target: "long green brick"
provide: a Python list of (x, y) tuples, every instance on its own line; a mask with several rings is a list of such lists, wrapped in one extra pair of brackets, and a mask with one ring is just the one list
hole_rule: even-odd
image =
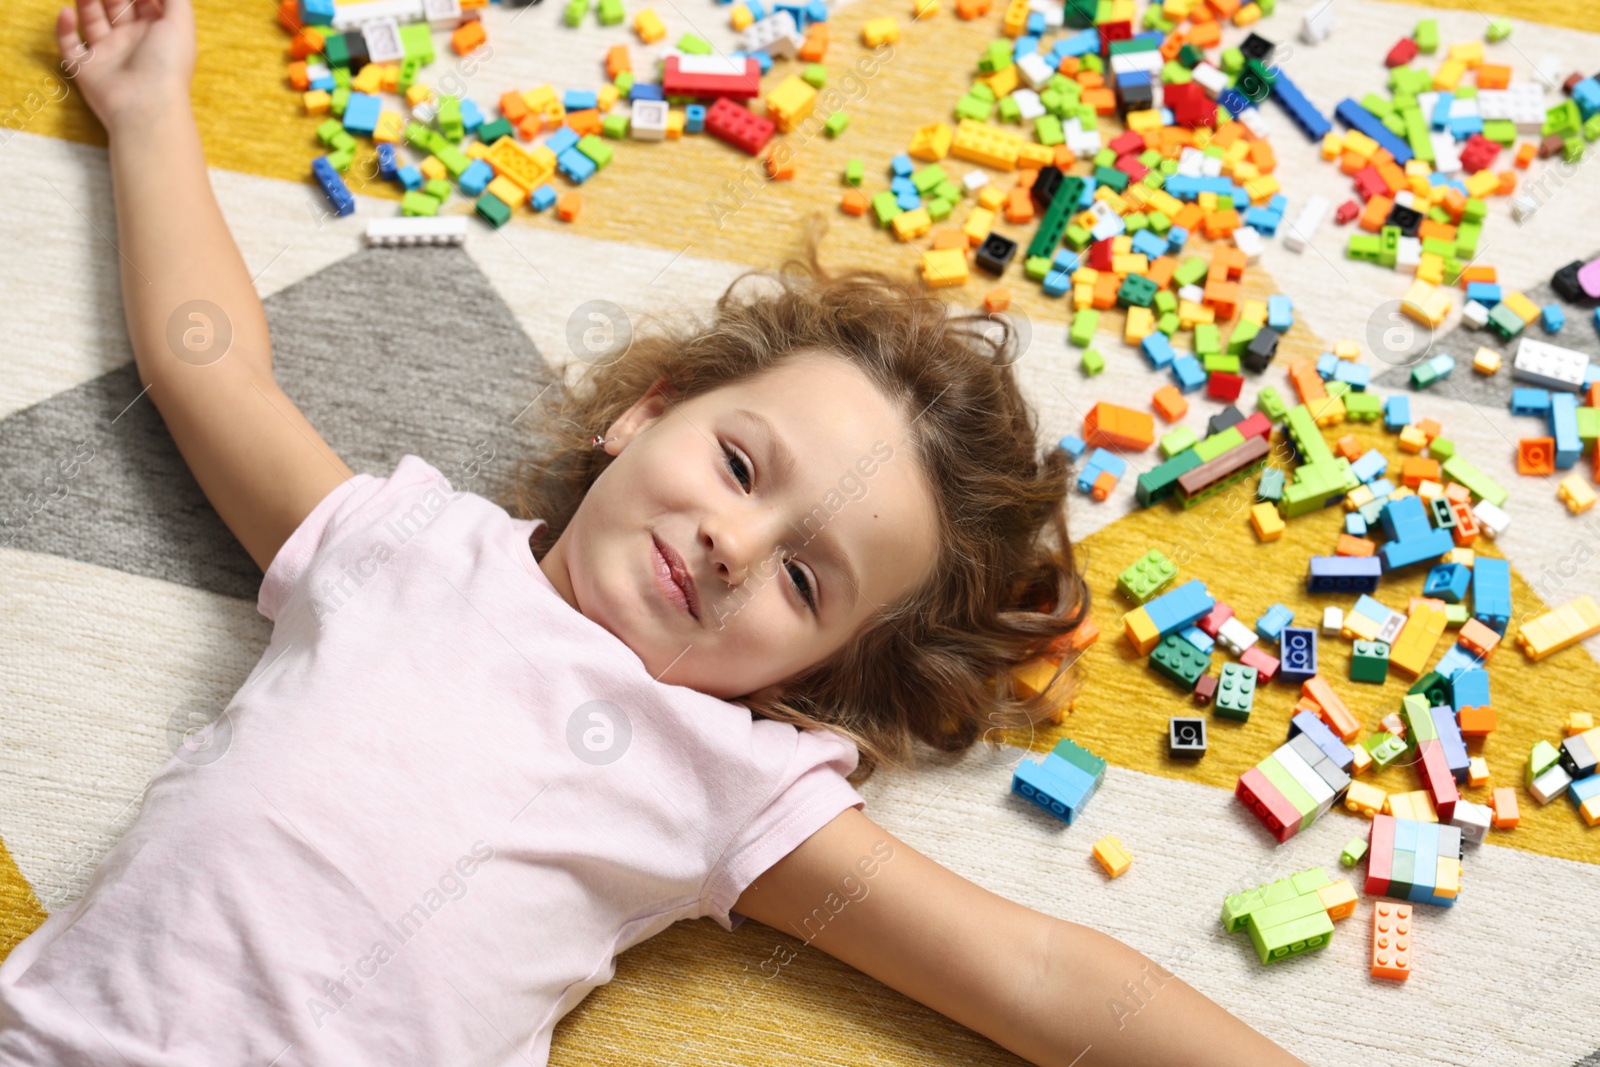
[(1217, 458), (1232, 449), (1244, 443), (1244, 435), (1234, 426), (1209, 436), (1196, 444), (1193, 449), (1203, 464)]
[(1201, 461), (1192, 448), (1178, 453), (1169, 460), (1146, 472), (1139, 475), (1136, 481), (1136, 500), (1142, 507), (1149, 507), (1169, 497), (1176, 491), (1178, 479), (1185, 473), (1201, 465)]
[(1299, 451), (1303, 465), (1314, 465), (1324, 462), (1331, 462), (1334, 458), (1310, 410), (1302, 403), (1290, 409), (1285, 416), (1288, 431)]
[(1507, 491), (1485, 475), (1458, 453), (1442, 463), (1442, 471), (1448, 477), (1466, 487), (1472, 494), (1497, 506), (1503, 505), (1508, 497)]

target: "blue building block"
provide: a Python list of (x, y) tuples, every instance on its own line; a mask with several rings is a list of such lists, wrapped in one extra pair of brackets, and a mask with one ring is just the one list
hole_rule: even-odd
[(1167, 253), (1168, 242), (1147, 228), (1135, 234), (1131, 240), (1131, 251), (1136, 254), (1144, 254), (1152, 260)]
[(1430, 571), (1425, 581), (1422, 595), (1426, 597), (1435, 597), (1452, 604), (1461, 602), (1468, 593), (1472, 575), (1471, 569), (1462, 563), (1436, 564)]
[(1188, 393), (1196, 391), (1205, 385), (1208, 376), (1200, 361), (1192, 355), (1184, 354), (1173, 359), (1169, 369), (1181, 392)]
[(1077, 484), (1081, 492), (1091, 492), (1094, 482), (1102, 471), (1107, 471), (1120, 480), (1125, 473), (1127, 465), (1126, 461), (1102, 448), (1096, 448), (1080, 472)]
[(1072, 289), (1072, 283), (1071, 273), (1057, 269), (1049, 269), (1042, 281), (1041, 286), (1045, 295), (1053, 297), (1060, 297)]
[(661, 101), (665, 99), (662, 87), (657, 84), (639, 82), (629, 88), (628, 98), (630, 102), (639, 101)]
[(1057, 250), (1052, 260), (1052, 269), (1069, 274), (1077, 270), (1079, 265), (1079, 256), (1071, 250), (1063, 247)]
[(684, 133), (700, 133), (704, 132), (706, 109), (705, 105), (699, 104), (691, 104), (685, 108), (685, 122)]
[(1345, 518), (1344, 529), (1347, 534), (1354, 537), (1366, 537), (1368, 530), (1368, 526), (1366, 522), (1358, 512), (1349, 512)]
[(598, 107), (598, 100), (597, 91), (591, 90), (567, 89), (563, 96), (563, 106), (567, 112), (572, 112), (592, 109)]
[(1347, 126), (1360, 131), (1388, 150), (1401, 167), (1415, 156), (1407, 142), (1391, 133), (1375, 116), (1354, 99), (1346, 98), (1335, 107), (1335, 117)]
[(1600, 111), (1600, 82), (1593, 76), (1582, 79), (1574, 86), (1571, 95), (1574, 102), (1578, 105), (1581, 116), (1586, 120)]
[(552, 185), (546, 184), (534, 190), (529, 201), (534, 211), (541, 212), (548, 209), (556, 203), (558, 195)]
[(1280, 642), (1280, 667), (1279, 676), (1283, 681), (1299, 685), (1318, 673), (1318, 639), (1316, 630), (1311, 628), (1288, 626), (1282, 630)]
[(1509, 564), (1507, 560), (1480, 556), (1475, 559), (1473, 570), (1473, 612), (1476, 619), (1503, 635), (1508, 625), (1512, 609)]
[(1252, 207), (1245, 213), (1244, 224), (1256, 230), (1263, 236), (1275, 236), (1277, 228), (1281, 224), (1282, 216), (1280, 212), (1270, 211), (1260, 207)]
[(580, 136), (569, 126), (563, 125), (545, 139), (544, 146), (558, 157), (567, 150), (576, 146)]
[(1405, 395), (1390, 396), (1385, 402), (1384, 409), (1384, 421), (1385, 427), (1388, 431), (1397, 433), (1411, 423), (1409, 400)]
[(374, 132), (382, 110), (382, 100), (377, 96), (364, 93), (352, 92), (347, 101), (343, 117), (344, 128), (353, 133), (358, 133), (369, 136)]
[(1388, 466), (1388, 459), (1376, 448), (1367, 451), (1351, 464), (1351, 472), (1358, 478), (1361, 483), (1369, 485), (1385, 473)]
[(908, 177), (897, 177), (890, 181), (890, 191), (899, 197), (907, 193), (918, 196), (919, 190), (915, 183)]
[(1454, 99), (1454, 92), (1440, 92), (1435, 101), (1433, 109), (1429, 116), (1429, 125), (1433, 130), (1443, 132), (1447, 127), (1450, 120), (1450, 113)]
[(1493, 706), (1490, 691), (1490, 681), (1488, 672), (1481, 667), (1469, 667), (1459, 671), (1451, 679), (1451, 699), (1454, 709), (1458, 712), (1464, 707), (1474, 707)]
[(1186, 227), (1178, 226), (1173, 226), (1168, 232), (1166, 236), (1172, 251), (1176, 252), (1184, 247), (1190, 235), (1189, 231)]
[(1428, 535), (1432, 528), (1421, 498), (1414, 495), (1387, 502), (1380, 515), (1380, 523), (1385, 537), (1393, 541), (1403, 541)]
[(908, 211), (915, 210), (921, 206), (921, 198), (915, 188), (901, 190), (896, 196), (897, 205), (903, 210)]
[(1582, 451), (1582, 442), (1579, 436), (1577, 420), (1577, 395), (1566, 392), (1552, 393), (1549, 420), (1550, 432), (1555, 441), (1554, 466), (1558, 469), (1569, 469), (1576, 463)]
[(379, 166), (379, 176), (385, 179), (392, 180), (396, 178), (400, 167), (399, 158), (393, 144), (387, 143), (379, 143), (376, 154)]
[(324, 155), (315, 159), (312, 166), (313, 176), (336, 210), (337, 215), (342, 217), (352, 214), (355, 209), (355, 200), (344, 181)]
[(1215, 600), (1207, 591), (1203, 581), (1194, 579), (1151, 600), (1143, 608), (1162, 636), (1182, 629), (1197, 622), (1215, 608)]
[(465, 196), (476, 197), (482, 193), (495, 176), (494, 168), (481, 158), (473, 161), (462, 174), (458, 180), (460, 190)]
[(1293, 612), (1283, 604), (1277, 603), (1272, 606), (1256, 621), (1255, 630), (1259, 636), (1269, 641), (1277, 642), (1285, 628), (1293, 623)]
[(1365, 392), (1370, 380), (1371, 368), (1351, 361), (1339, 360), (1333, 375), (1334, 380), (1345, 382), (1350, 385), (1354, 392)]
[(581, 184), (597, 172), (597, 166), (589, 157), (575, 148), (571, 148), (559, 154), (557, 158), (558, 170), (575, 184)]
[(1335, 592), (1340, 593), (1356, 592), (1367, 593), (1375, 591), (1384, 570), (1376, 557), (1312, 556), (1308, 566), (1307, 591), (1311, 593)]
[(1320, 377), (1326, 382), (1334, 376), (1340, 362), (1338, 356), (1333, 353), (1325, 352), (1319, 355), (1316, 364), (1316, 369)]
[[(1375, 502), (1379, 502), (1379, 511), (1395, 488), (1390, 480), (1382, 478), (1369, 484), (1368, 488), (1375, 498)], [(1374, 520), (1369, 518), (1369, 523)]]
[(1180, 631), (1179, 636), (1198, 650), (1208, 656), (1213, 653), (1216, 641), (1197, 626), (1190, 626)]
[[(1447, 764), (1457, 783), (1465, 783), (1469, 770), (1469, 760), (1468, 751), (1458, 725), (1455, 710), (1448, 706), (1437, 706), (1430, 709), (1430, 713), (1441, 742)], [(1479, 671), (1470, 673), (1484, 674), (1485, 680), (1484, 696), (1487, 696), (1486, 672)]]
[(1275, 67), (1276, 78), (1272, 85), (1271, 98), (1283, 108), (1293, 122), (1309, 140), (1319, 143), (1332, 128), (1332, 124), (1304, 95), (1295, 83), (1290, 80), (1281, 67)]
[(1502, 291), (1498, 284), (1486, 282), (1470, 282), (1467, 287), (1466, 294), (1467, 299), (1483, 304), (1487, 308), (1492, 308), (1501, 302)]
[(334, 0), (300, 0), (300, 13), (301, 21), (307, 25), (331, 25), (335, 12)]
[(416, 191), (422, 188), (425, 181), (418, 167), (414, 165), (406, 165), (397, 170), (395, 177), (406, 191)]
[(1294, 320), (1292, 300), (1288, 296), (1281, 294), (1275, 294), (1268, 297), (1268, 305), (1267, 326), (1280, 334), (1284, 333), (1293, 326)]
[(1086, 442), (1076, 434), (1068, 434), (1059, 441), (1059, 446), (1068, 456), (1074, 462), (1082, 456), (1087, 447)]
[(1040, 763), (1025, 759), (1014, 771), (1012, 787), (1014, 791), (1070, 825), (1081, 812), (1103, 779), (1106, 762), (1067, 739), (1063, 739)]
[(890, 164), (891, 173), (896, 177), (909, 178), (915, 168), (909, 154), (902, 153), (892, 157)]
[(1343, 743), (1321, 719), (1309, 711), (1300, 711), (1291, 718), (1288, 737), (1292, 738), (1302, 733), (1309, 737), (1326, 756), (1342, 771), (1348, 774), (1353, 766), (1354, 755), (1349, 747)]
[(1432, 896), (1436, 888), (1439, 836), (1430, 828), (1438, 824), (1420, 824), (1414, 842), (1414, 867), (1407, 899), (1418, 902)]
[(1161, 369), (1169, 367), (1177, 356), (1165, 334), (1155, 331), (1145, 336), (1141, 341), (1141, 350), (1155, 369)]
[(807, 23), (826, 22), (829, 14), (827, 5), (821, 0), (810, 0), (804, 7)]
[(1433, 671), (1447, 679), (1452, 679), (1462, 672), (1480, 666), (1481, 661), (1459, 644), (1453, 644), (1433, 667)]
[(1548, 417), (1551, 409), (1551, 392), (1545, 389), (1526, 387), (1514, 387), (1510, 407), (1512, 414), (1542, 417)]
[(1434, 529), (1425, 536), (1402, 541), (1392, 541), (1380, 547), (1378, 557), (1385, 573), (1437, 559), (1455, 548), (1450, 532), (1442, 529)]
[(1357, 603), (1349, 611), (1359, 614), (1381, 626), (1393, 611), (1369, 595), (1364, 594), (1359, 597)]

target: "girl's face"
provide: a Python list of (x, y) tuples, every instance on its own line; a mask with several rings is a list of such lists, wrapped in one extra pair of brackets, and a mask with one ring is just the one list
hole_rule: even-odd
[(935, 501), (910, 448), (907, 417), (860, 371), (835, 355), (796, 354), (766, 373), (681, 402), (652, 391), (605, 431), (606, 450), (615, 457), (587, 493), (567, 528), (542, 561), (542, 569), (568, 602), (628, 645), (657, 679), (727, 699), (754, 694), (829, 657), (879, 611), (895, 605), (929, 574), (937, 554)]

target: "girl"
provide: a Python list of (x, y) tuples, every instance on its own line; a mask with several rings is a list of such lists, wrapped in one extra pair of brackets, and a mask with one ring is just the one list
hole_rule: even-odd
[[(138, 820), (106, 858), (80, 902), (54, 915), (0, 966), (0, 1062), (27, 1064), (545, 1063), (555, 1022), (612, 973), (614, 955), (680, 919), (709, 916), (730, 930), (745, 917), (805, 936), (822, 949), (1038, 1063), (1286, 1064), (1298, 1061), (1114, 938), (1010, 903), (949, 872), (873, 825), (847, 775), (907, 759), (913, 739), (958, 752), (991, 728), (1034, 722), (1055, 702), (1015, 698), (1006, 671), (1076, 627), (1088, 603), (1064, 535), (1064, 468), (1037, 460), (1033, 422), (995, 348), (936, 303), (876, 275), (820, 276), (784, 275), (780, 289), (746, 301), (725, 294), (709, 331), (648, 340), (562, 397), (549, 425), (578, 424), (582, 435), (520, 478), (511, 515), (409, 456), (385, 479), (352, 474), (274, 383), (265, 317), (210, 191), (187, 95), (195, 58), (190, 0), (138, 0), (110, 19), (100, 0), (80, 0), (56, 24), (62, 54), (80, 59), (78, 84), (110, 133), (125, 307), (140, 373), (190, 468), (224, 520), (265, 571), (258, 607), (275, 624), (269, 648), (227, 709), (234, 738), (220, 761), (171, 760), (150, 782)], [(1120, 1029), (1103, 1005), (1130, 981), (1160, 994)]]

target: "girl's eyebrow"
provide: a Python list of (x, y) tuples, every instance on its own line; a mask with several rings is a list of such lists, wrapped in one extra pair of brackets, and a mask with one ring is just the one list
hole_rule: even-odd
[(772, 473), (778, 481), (788, 481), (794, 476), (796, 469), (796, 461), (794, 455), (769, 419), (757, 412), (747, 409), (735, 409), (734, 414), (752, 425), (755, 432), (764, 439), (766, 449), (771, 461)]

